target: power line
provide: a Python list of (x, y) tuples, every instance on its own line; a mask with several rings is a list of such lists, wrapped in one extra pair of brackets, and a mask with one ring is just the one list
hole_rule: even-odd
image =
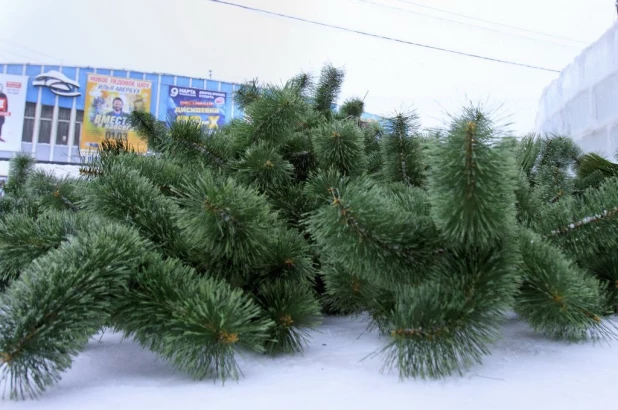
[[(32, 60), (36, 60), (33, 62), (40, 63), (42, 61), (35, 57), (25, 55), (11, 50), (5, 49), (0, 48), (0, 55), (4, 54), (5, 55), (11, 55), (16, 56), (20, 58), (24, 58), (25, 60), (21, 62), (26, 63), (27, 63), (31, 61)], [(17, 60), (13, 61), (17, 63)]]
[(0, 42), (2, 42), (8, 45), (24, 51), (35, 55), (37, 57), (31, 57), (29, 58), (33, 58), (46, 57), (44, 58), (60, 61), (61, 63), (65, 61), (64, 59), (56, 57), (37, 51), (24, 46), (13, 41), (12, 40), (10, 41), (4, 38), (0, 38)]
[(557, 39), (579, 43), (588, 45), (590, 43), (584, 41), (563, 37), (541, 32), (527, 29), (519, 27), (496, 22), (475, 17), (438, 8), (421, 4), (407, 0), (394, 0), (396, 1), (418, 7), (432, 10), (437, 11), (448, 14), (466, 18), (477, 21), (500, 26), (513, 29), (535, 34), (541, 35)]
[(560, 70), (553, 69), (505, 60), (468, 53), (419, 43), (412, 42), (382, 35), (375, 34), (320, 22), (270, 11), (220, 0), (208, 0), (214, 3), (240, 8), (246, 10), (303, 22), (316, 25), (353, 33), (375, 38), (386, 40), (419, 47), (445, 52), (474, 58), (501, 63), (545, 71), (559, 73)]
[(400, 11), (433, 19), (461, 25), (487, 31), (521, 38), (542, 43), (550, 44), (566, 48), (572, 48), (576, 49), (576, 47), (572, 45), (568, 45), (523, 35), (522, 34), (512, 33), (468, 23), (461, 21), (449, 19), (419, 12), (403, 8), (381, 3), (376, 2), (369, 0), (355, 0), (357, 1), (382, 7)]

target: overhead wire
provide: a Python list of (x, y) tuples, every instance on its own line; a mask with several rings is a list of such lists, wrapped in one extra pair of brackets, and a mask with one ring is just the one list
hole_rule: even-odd
[[(10, 55), (25, 59), (23, 62), (24, 64), (33, 60), (37, 63), (41, 63), (41, 59), (40, 61), (37, 57), (28, 56), (5, 48), (0, 48), (0, 56)], [(18, 59), (12, 62), (17, 64)], [(11, 57), (9, 58), (13, 58), (15, 57)]]
[[(21, 51), (29, 53), (34, 55), (37, 57), (29, 57), (22, 54), (21, 57), (32, 58), (36, 58), (38, 59), (42, 57), (46, 59), (52, 59), (63, 63), (67, 61), (64, 59), (52, 56), (48, 54), (37, 51), (24, 46), (13, 41), (10, 41), (4, 38), (0, 38), (0, 42), (6, 44), (11, 47), (17, 48)], [(12, 54), (17, 54), (16, 52)]]
[(370, 0), (355, 0), (363, 3), (375, 5), (381, 7), (399, 11), (428, 18), (465, 26), (480, 30), (492, 32), (515, 37), (521, 38), (542, 43), (550, 44), (565, 48), (579, 49), (580, 48), (573, 45), (568, 45), (546, 40), (515, 33), (511, 33), (500, 30), (494, 29), (460, 21), (418, 12), (412, 10), (377, 2)]
[(242, 9), (253, 12), (275, 16), (287, 19), (330, 28), (374, 38), (385, 40), (418, 47), (459, 55), (489, 61), (516, 66), (550, 72), (559, 73), (560, 70), (528, 64), (479, 55), (420, 43), (409, 41), (388, 36), (371, 33), (363, 31), (330, 24), (276, 12), (239, 4), (221, 0), (208, 0), (208, 1), (219, 4)]
[(450, 11), (435, 7), (422, 4), (408, 0), (394, 0), (396, 1), (418, 7), (441, 12), (447, 14), (462, 17), (481, 22), (500, 26), (521, 31), (567, 41), (583, 44), (589, 44), (589, 42), (584, 41), (550, 34), (515, 26), (484, 19), (455, 12)]

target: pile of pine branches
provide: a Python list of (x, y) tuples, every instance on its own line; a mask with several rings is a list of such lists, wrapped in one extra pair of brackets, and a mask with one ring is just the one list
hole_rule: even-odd
[(91, 337), (105, 327), (121, 332), (196, 379), (239, 377), (235, 352), (248, 351), (274, 355), (302, 352), (310, 330), (318, 325), (323, 314), (367, 314), (370, 327), (389, 337), (381, 353), (386, 365), (396, 367), (402, 377), (444, 377), (480, 362), (498, 336), (505, 313), (513, 310), (536, 330), (552, 338), (574, 341), (612, 337), (616, 334), (608, 317), (618, 308), (618, 166), (596, 155), (585, 154), (568, 138), (560, 136), (513, 138), (502, 133), (481, 109), (466, 108), (440, 132), (422, 133), (415, 113), (398, 113), (381, 124), (362, 121), (363, 101), (350, 98), (337, 112), (331, 108), (339, 95), (345, 73), (327, 65), (317, 80), (304, 73), (279, 86), (249, 82), (234, 95), (245, 116), (214, 132), (192, 122), (161, 123), (147, 113), (133, 113), (132, 125), (148, 143), (149, 155), (138, 154), (123, 140), (104, 140), (95, 159), (83, 166), (79, 178), (62, 178), (36, 170), (34, 160), (25, 154), (14, 157), (0, 207), (0, 370), (12, 398), (34, 397), (58, 381)]

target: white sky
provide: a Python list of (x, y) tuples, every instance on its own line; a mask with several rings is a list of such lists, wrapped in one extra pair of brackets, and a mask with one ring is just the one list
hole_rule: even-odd
[[(523, 133), (533, 130), (539, 98), (543, 90), (558, 74), (480, 60), (386, 41), (251, 12), (203, 0), (0, 0), (0, 62), (60, 63), (204, 77), (213, 69), (213, 79), (237, 82), (256, 77), (263, 81), (280, 82), (301, 71), (317, 72), (326, 61), (344, 67), (347, 73), (342, 98), (367, 94), (366, 111), (378, 114), (388, 114), (397, 109), (415, 107), (425, 126), (435, 126), (445, 119), (445, 112), (453, 112), (470, 100), (503, 105), (502, 114), (509, 115), (516, 131)], [(578, 40), (585, 43), (573, 43), (484, 23), (418, 7), (399, 0), (373, 0), (369, 1), (477, 26), (473, 27), (386, 8), (358, 0), (227, 0), (231, 2), (420, 43), (556, 69), (564, 68), (590, 43), (594, 41), (616, 21), (616, 12), (613, 0), (405, 0), (483, 19)], [(506, 32), (502, 33), (482, 30), (478, 26)], [(514, 37), (513, 33), (538, 39)]]

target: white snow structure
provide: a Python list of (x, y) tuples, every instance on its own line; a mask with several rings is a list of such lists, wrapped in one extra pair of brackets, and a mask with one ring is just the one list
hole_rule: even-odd
[[(75, 177), (79, 176), (79, 171), (80, 167), (77, 165), (64, 165), (49, 163), (38, 163), (35, 165), (35, 169), (49, 173), (52, 173), (58, 177)], [(0, 161), (0, 176), (7, 176), (9, 172), (10, 165), (9, 161)]]
[(552, 82), (544, 91), (541, 98), (536, 120), (536, 129), (538, 133), (544, 133), (571, 136), (585, 152), (594, 152), (612, 160), (618, 149), (618, 23), (616, 23), (599, 39), (588, 47), (569, 65), (561, 72), (559, 78)]

